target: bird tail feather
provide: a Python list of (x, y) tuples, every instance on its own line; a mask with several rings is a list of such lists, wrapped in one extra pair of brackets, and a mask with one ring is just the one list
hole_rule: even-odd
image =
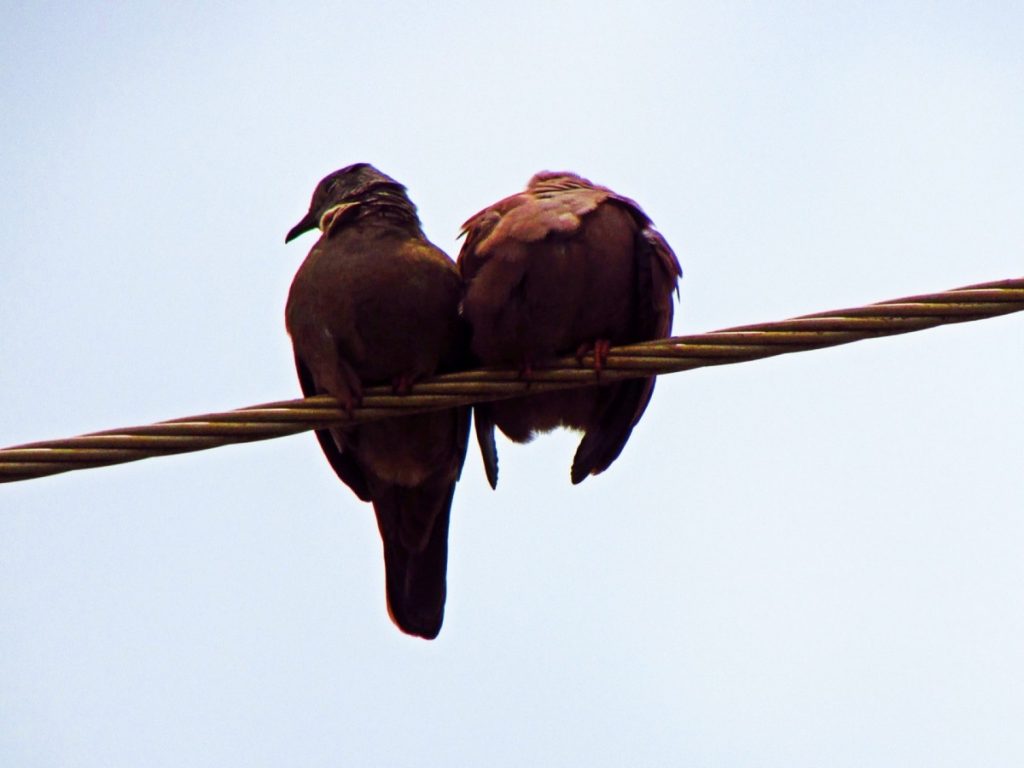
[(632, 431), (649, 403), (654, 388), (655, 378), (630, 380), (603, 388), (593, 425), (586, 432), (576, 452), (571, 470), (571, 480), (574, 485), (582, 482), (587, 476), (599, 474), (608, 468), (620, 454)]
[(383, 543), (387, 603), (389, 615), (394, 623), (405, 633), (433, 640), (441, 629), (445, 603), (449, 521), (455, 481), (429, 483), (413, 489), (393, 485), (375, 492), (374, 506)]

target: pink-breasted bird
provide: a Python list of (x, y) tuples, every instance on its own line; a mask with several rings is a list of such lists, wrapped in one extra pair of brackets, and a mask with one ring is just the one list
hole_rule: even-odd
[[(540, 172), (530, 180), (525, 191), (503, 199), (474, 215), (462, 227), (466, 239), (457, 262), (465, 284), (462, 310), (472, 332), (471, 350), (484, 365), (518, 365), (527, 380), (532, 369), (557, 356), (592, 352), (599, 372), (610, 346), (666, 337), (670, 332), (673, 314), (672, 296), (683, 273), (673, 251), (634, 201), (570, 172)], [(476, 431), (490, 485), (497, 487), (497, 454), (493, 435), (494, 425), (515, 442), (527, 442), (537, 433), (564, 426), (584, 432), (570, 471), (573, 484), (605, 470), (617, 458), (650, 400), (655, 381), (653, 377), (481, 404), (474, 409)]]

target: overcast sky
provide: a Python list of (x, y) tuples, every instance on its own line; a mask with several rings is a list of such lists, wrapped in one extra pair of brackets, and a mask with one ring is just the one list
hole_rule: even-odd
[[(501, 442), (502, 484), (492, 493), (473, 449), (453, 504), (447, 616), (438, 641), (402, 636), (386, 617), (380, 544), (371, 509), (336, 480), (311, 434), (0, 486), (0, 764), (14, 766), (449, 766), (454, 765), (935, 766), (1024, 764), (1024, 316), (1019, 315), (827, 350), (665, 377), (621, 458), (605, 474), (572, 488), (568, 472), (577, 437), (560, 433), (521, 447)], [(323, 174), (366, 160), (407, 184), (431, 239), (454, 256), (460, 222), (545, 168), (574, 170), (639, 201), (677, 252), (685, 270), (674, 332), (693, 333), (1024, 274), (1024, 13), (1018, 3), (565, 3), (134, 4), (5, 3), (0, 19), (0, 446), (299, 396), (282, 315), (289, 281), (315, 238), (283, 244)]]

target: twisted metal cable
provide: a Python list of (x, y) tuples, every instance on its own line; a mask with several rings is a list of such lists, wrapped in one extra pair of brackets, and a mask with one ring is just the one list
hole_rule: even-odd
[(534, 370), (528, 385), (515, 370), (488, 368), (437, 376), (414, 385), (408, 394), (394, 394), (389, 386), (367, 387), (362, 404), (349, 415), (332, 396), (274, 402), (227, 412), (187, 417), (149, 425), (97, 432), (71, 438), (31, 443), (0, 450), (0, 482), (11, 482), (65, 472), (290, 435), (335, 424), (347, 424), (555, 390), (741, 362), (927, 329), (940, 325), (984, 319), (1024, 310), (1024, 277), (963, 287), (944, 292), (914, 296), (853, 308), (812, 314), (786, 320), (738, 327), (612, 348), (599, 377), (593, 372), (593, 358), (564, 357), (552, 362), (550, 367)]

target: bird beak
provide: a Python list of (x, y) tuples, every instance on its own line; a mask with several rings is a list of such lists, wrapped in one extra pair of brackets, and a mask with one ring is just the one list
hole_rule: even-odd
[(311, 209), (303, 219), (288, 232), (285, 241), (287, 243), (304, 233), (318, 227), (319, 223), (318, 218)]

